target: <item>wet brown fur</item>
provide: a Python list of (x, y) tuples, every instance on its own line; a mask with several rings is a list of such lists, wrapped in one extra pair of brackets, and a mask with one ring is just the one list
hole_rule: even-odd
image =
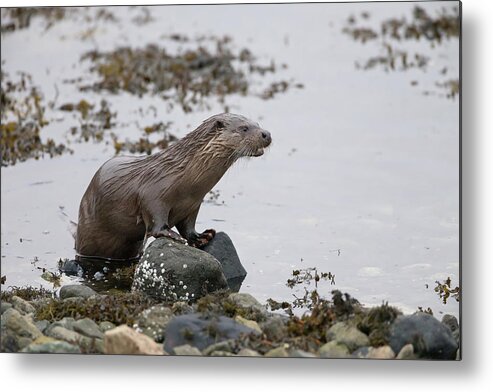
[(251, 121), (242, 116), (230, 114), (220, 114), (207, 119), (196, 129), (177, 142), (161, 152), (145, 157), (116, 157), (108, 161), (96, 172), (85, 193), (80, 204), (78, 225), (76, 234), (75, 249), (80, 255), (124, 259), (135, 257), (141, 252), (146, 236), (159, 236), (169, 229), (176, 226), (180, 234), (192, 244), (201, 236), (195, 230), (195, 221), (203, 198), (214, 186), (233, 163), (240, 157), (261, 155), (271, 141), (270, 134)]

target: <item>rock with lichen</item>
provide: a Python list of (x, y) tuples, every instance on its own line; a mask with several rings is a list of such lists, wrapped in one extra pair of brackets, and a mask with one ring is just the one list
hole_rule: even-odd
[(191, 247), (168, 238), (159, 238), (150, 244), (136, 267), (132, 291), (140, 292), (154, 299), (168, 301), (185, 300), (185, 301), (197, 299), (213, 291), (228, 288), (227, 282), (219, 262), (211, 255), (198, 249)]

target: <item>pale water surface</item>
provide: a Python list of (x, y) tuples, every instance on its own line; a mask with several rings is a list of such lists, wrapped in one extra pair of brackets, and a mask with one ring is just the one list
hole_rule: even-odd
[[(459, 280), (459, 102), (436, 96), (423, 96), (423, 86), (435, 84), (437, 71), (445, 66), (458, 76), (459, 41), (452, 39), (430, 52), (429, 42), (419, 42), (412, 46), (433, 56), (427, 72), (416, 70), (392, 73), (356, 70), (354, 63), (376, 54), (375, 44), (361, 45), (340, 32), (349, 15), (369, 11), (371, 24), (392, 16), (410, 15), (413, 4), (367, 4), (251, 5), (152, 7), (153, 22), (140, 26), (131, 22), (132, 12), (125, 8), (110, 9), (120, 18), (120, 23), (76, 24), (66, 19), (45, 32), (41, 21), (34, 19), (30, 28), (2, 36), (2, 67), (8, 72), (27, 71), (49, 100), (55, 96), (55, 84), (59, 91), (58, 104), (84, 99), (98, 103), (102, 95), (78, 91), (76, 85), (61, 82), (88, 73), (89, 63), (79, 63), (80, 54), (92, 49), (109, 50), (125, 45), (139, 47), (149, 43), (170, 44), (159, 37), (171, 33), (229, 35), (237, 48), (247, 47), (263, 62), (287, 63), (288, 68), (275, 74), (272, 79), (292, 79), (304, 84), (304, 89), (293, 89), (270, 100), (239, 96), (226, 98), (232, 110), (258, 121), (273, 134), (274, 144), (264, 157), (238, 162), (216, 186), (224, 205), (204, 204), (198, 218), (198, 231), (211, 227), (229, 233), (248, 273), (241, 289), (259, 298), (292, 299), (293, 292), (285, 284), (293, 269), (312, 267), (335, 274), (336, 286), (321, 285), (321, 292), (327, 294), (334, 288), (346, 291), (366, 304), (379, 304), (386, 300), (408, 312), (428, 306), (435, 312), (458, 314), (458, 303), (452, 299), (444, 306), (433, 289), (436, 280)], [(37, 266), (56, 272), (57, 259), (73, 256), (73, 240), (59, 214), (59, 205), (76, 220), (80, 198), (97, 168), (114, 154), (112, 145), (90, 143), (70, 145), (76, 152), (52, 159), (32, 160), (1, 169), (1, 267), (9, 285), (49, 286)], [(138, 126), (171, 120), (179, 137), (222, 108), (212, 101), (213, 109), (184, 114), (178, 106), (169, 114), (161, 98), (103, 94), (117, 115), (123, 134), (137, 136)], [(63, 141), (74, 120), (72, 113), (52, 112), (50, 124), (42, 134)], [(430, 11), (456, 3), (420, 3)], [(80, 33), (96, 25), (92, 39), (80, 40)], [(157, 106), (158, 116), (145, 109), (151, 105)], [(420, 80), (419, 87), (410, 87), (410, 80)], [(63, 277), (64, 284), (74, 278)]]

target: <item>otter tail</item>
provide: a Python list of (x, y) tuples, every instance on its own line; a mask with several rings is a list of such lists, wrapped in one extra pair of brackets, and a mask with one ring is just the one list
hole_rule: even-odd
[(68, 226), (67, 225), (68, 230), (74, 239), (75, 239), (77, 230), (77, 223), (70, 219), (70, 217), (68, 216), (64, 210), (66, 208), (63, 206), (59, 206), (59, 216)]

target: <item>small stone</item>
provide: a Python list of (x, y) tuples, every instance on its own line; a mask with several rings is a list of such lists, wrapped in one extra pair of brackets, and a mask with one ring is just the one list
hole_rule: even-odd
[(17, 340), (18, 346), (21, 351), (23, 349), (32, 343), (32, 339), (31, 339), (27, 337), (18, 337)]
[(287, 347), (282, 346), (272, 349), (265, 354), (265, 357), (289, 357), (289, 354), (286, 348)]
[(78, 332), (83, 335), (89, 337), (103, 339), (104, 335), (100, 330), (98, 325), (92, 320), (88, 318), (83, 318), (85, 319), (78, 320), (74, 322), (73, 327), (74, 331)]
[(395, 358), (395, 354), (391, 348), (387, 345), (383, 346), (370, 348), (367, 358), (374, 359), (393, 359)]
[(398, 359), (409, 360), (416, 359), (415, 355), (414, 354), (414, 349), (412, 344), (407, 344), (405, 345), (404, 345), (398, 354), (396, 358)]
[(115, 324), (112, 323), (108, 321), (102, 321), (99, 325), (99, 327), (100, 331), (104, 333), (107, 331), (112, 329), (116, 327)]
[(216, 343), (209, 346), (203, 350), (203, 354), (206, 355), (211, 355), (211, 353), (217, 351), (228, 352), (232, 353), (235, 342), (234, 340), (230, 339), (231, 340), (227, 340)]
[(108, 331), (104, 335), (104, 354), (126, 354), (131, 355), (135, 354), (150, 355), (165, 355), (161, 345), (157, 344), (154, 340), (143, 334), (138, 333), (126, 325), (122, 325)]
[(71, 330), (73, 330), (73, 326), (75, 322), (75, 319), (71, 317), (65, 317), (60, 320), (53, 322), (50, 327), (60, 326), (61, 327)]
[(361, 347), (354, 351), (351, 355), (351, 357), (356, 358), (364, 359), (368, 357), (370, 348), (372, 348), (368, 346), (363, 346), (365, 347)]
[(261, 356), (257, 351), (247, 348), (243, 348), (238, 352), (237, 356), (252, 357), (257, 357)]
[(177, 346), (173, 348), (173, 352), (175, 355), (192, 356), (202, 356), (202, 354), (199, 349), (188, 344), (184, 344), (186, 345)]
[(286, 326), (285, 321), (284, 323), (285, 318), (278, 315), (273, 315), (275, 316), (270, 317), (265, 321), (260, 324), (261, 328), (263, 332), (266, 336), (268, 340), (275, 341), (281, 341), (286, 334)]
[(17, 296), (13, 296), (11, 300), (12, 305), (14, 309), (18, 310), (21, 314), (30, 314), (35, 312), (35, 308), (27, 301)]
[(266, 307), (262, 306), (251, 294), (245, 293), (233, 293), (229, 295), (228, 299), (232, 301), (236, 306), (248, 309), (253, 309), (258, 310), (264, 312), (266, 311)]
[(43, 333), (50, 325), (50, 323), (46, 320), (38, 320), (40, 321), (35, 321), (35, 326)]
[(357, 329), (356, 327), (350, 326), (343, 322), (338, 322), (331, 327), (327, 332), (327, 339), (338, 341), (337, 342), (345, 344), (351, 352), (359, 348), (359, 347), (368, 346), (370, 343), (368, 336), (362, 332)]
[(253, 320), (248, 320), (238, 315), (233, 319), (238, 323), (250, 328), (260, 333), (262, 333), (262, 329), (259, 326), (257, 322)]
[(65, 273), (67, 275), (72, 275), (70, 276), (79, 275), (83, 273), (82, 267), (78, 264), (76, 260), (70, 260), (66, 259), (68, 260), (63, 261), (59, 268), (61, 272)]
[(82, 339), (82, 335), (76, 332), (60, 326), (58, 325), (53, 325), (46, 331), (46, 335), (58, 340), (62, 340), (70, 343), (79, 344)]
[(324, 358), (346, 358), (350, 356), (350, 353), (346, 345), (339, 343), (335, 341), (331, 341), (319, 347), (319, 355)]
[(13, 332), (15, 336), (21, 337), (25, 337), (32, 340), (36, 339), (42, 335), (41, 331), (36, 327), (29, 316), (25, 315), (21, 315), (20, 312), (13, 308), (10, 308), (3, 313), (1, 317), (1, 321), (2, 329), (4, 328)]
[(13, 307), (11, 303), (5, 302), (1, 302), (0, 305), (0, 314), (2, 314), (7, 310)]
[(136, 319), (136, 323), (137, 329), (157, 342), (163, 343), (166, 328), (169, 322), (175, 317), (171, 308), (161, 305), (155, 305), (150, 308), (145, 310), (138, 315)]
[(451, 331), (454, 332), (454, 331), (459, 329), (459, 326), (457, 318), (455, 316), (447, 314), (446, 313), (443, 317), (441, 323), (447, 326), (448, 326)]
[(448, 314), (444, 315), (441, 322), (445, 325), (451, 330), (452, 334), (452, 335), (458, 344), (460, 343), (460, 328), (456, 317), (452, 315)]
[(60, 290), (59, 295), (61, 299), (64, 299), (72, 297), (82, 297), (86, 299), (92, 296), (93, 295), (97, 295), (97, 292), (92, 289), (89, 287), (82, 285), (64, 285)]
[(27, 353), (64, 353), (77, 354), (81, 353), (80, 348), (64, 341), (54, 340), (53, 341), (42, 343), (36, 343), (34, 342), (29, 345), (20, 351), (22, 352)]

